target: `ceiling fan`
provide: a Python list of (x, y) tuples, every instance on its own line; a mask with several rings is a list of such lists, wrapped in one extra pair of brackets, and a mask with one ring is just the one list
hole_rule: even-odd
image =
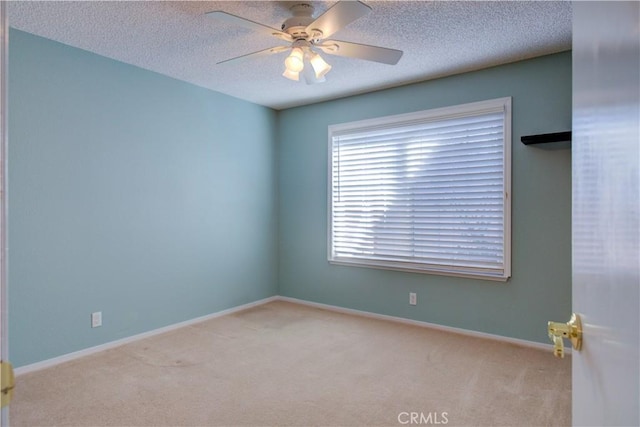
[(301, 73), (307, 84), (311, 84), (325, 81), (324, 77), (331, 69), (317, 51), (321, 51), (327, 54), (362, 59), (391, 65), (395, 65), (404, 53), (399, 50), (336, 40), (328, 40), (329, 37), (347, 25), (371, 11), (371, 7), (359, 1), (339, 1), (317, 18), (313, 17), (314, 7), (309, 3), (297, 3), (289, 8), (293, 15), (283, 23), (280, 30), (231, 14), (221, 11), (208, 12), (207, 15), (223, 22), (238, 25), (289, 42), (288, 46), (278, 46), (220, 61), (219, 64), (290, 51), (284, 62), (285, 68), (283, 76), (299, 82)]

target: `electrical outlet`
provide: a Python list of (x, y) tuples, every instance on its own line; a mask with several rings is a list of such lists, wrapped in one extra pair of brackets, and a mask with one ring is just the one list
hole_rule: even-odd
[(413, 293), (409, 293), (409, 304), (412, 305), (417, 305), (417, 294), (412, 292)]
[(91, 315), (91, 327), (94, 328), (102, 326), (102, 313), (100, 312), (93, 312)]

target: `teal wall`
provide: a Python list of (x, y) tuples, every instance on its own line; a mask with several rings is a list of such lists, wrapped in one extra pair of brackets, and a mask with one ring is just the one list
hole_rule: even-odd
[[(18, 367), (268, 297), (277, 294), (277, 188), (275, 138), (276, 115), (275, 111), (16, 30), (11, 30), (9, 61), (9, 338), (10, 358)], [(90, 312), (103, 311), (103, 327), (90, 329)]]
[[(565, 319), (571, 311), (570, 258), (570, 151), (527, 147), (518, 142), (522, 135), (571, 129), (571, 56), (569, 52), (407, 86), (278, 112), (19, 31), (11, 29), (9, 68), (9, 343), (11, 361), (22, 366), (278, 294), (323, 303), (546, 343), (546, 321)], [(513, 96), (513, 278), (507, 283), (329, 265), (327, 259), (327, 126), (332, 124), (495, 98)], [(90, 312), (103, 311), (103, 327), (90, 329)], [(418, 306), (408, 306), (408, 292), (418, 292)]]
[[(279, 291), (281, 295), (328, 304), (539, 342), (547, 342), (546, 321), (554, 319), (565, 320), (571, 312), (571, 166), (570, 150), (553, 150), (524, 145), (519, 141), (522, 135), (571, 130), (571, 54), (566, 52), (507, 65), (339, 100), (286, 110), (278, 114), (280, 199), (279, 216)], [(512, 277), (507, 283), (333, 265), (327, 263), (327, 126), (334, 124), (502, 97), (512, 96), (513, 153), (512, 198)], [(408, 306), (408, 292), (418, 292), (418, 306)]]

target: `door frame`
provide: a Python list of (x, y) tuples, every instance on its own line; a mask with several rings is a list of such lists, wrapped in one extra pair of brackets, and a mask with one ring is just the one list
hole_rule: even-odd
[[(7, 237), (6, 207), (7, 203), (7, 135), (8, 123), (7, 119), (8, 57), (8, 42), (9, 32), (8, 19), (6, 11), (6, 2), (0, 0), (0, 359), (6, 361), (8, 357), (8, 326), (7, 273), (7, 249), (6, 245)], [(0, 427), (8, 425), (8, 407), (0, 409)]]

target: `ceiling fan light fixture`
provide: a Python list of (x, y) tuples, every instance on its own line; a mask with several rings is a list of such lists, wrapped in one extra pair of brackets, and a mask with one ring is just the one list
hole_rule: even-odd
[(282, 75), (287, 78), (294, 81), (299, 81), (299, 74), (301, 74), (297, 71), (292, 71), (288, 68), (287, 68)]
[(289, 42), (291, 46), (277, 46), (218, 62), (220, 64), (232, 61), (290, 51), (284, 61), (285, 69), (283, 76), (294, 81), (304, 80), (309, 84), (325, 81), (325, 75), (333, 68), (314, 49), (326, 54), (354, 58), (392, 65), (396, 65), (404, 53), (400, 50), (349, 42), (326, 39), (347, 25), (371, 11), (371, 7), (361, 1), (347, 0), (339, 0), (318, 17), (313, 17), (314, 7), (309, 0), (298, 0), (290, 9), (293, 16), (285, 21), (279, 30), (223, 11), (214, 11), (206, 13), (223, 22), (237, 25)]
[(327, 63), (320, 55), (314, 52), (311, 52), (309, 60), (315, 72), (316, 78), (321, 79), (331, 70), (332, 66)]
[(291, 50), (291, 54), (285, 59), (285, 64), (286, 70), (294, 73), (298, 73), (303, 70), (304, 66), (303, 57), (304, 59), (304, 54), (301, 48), (295, 47)]

